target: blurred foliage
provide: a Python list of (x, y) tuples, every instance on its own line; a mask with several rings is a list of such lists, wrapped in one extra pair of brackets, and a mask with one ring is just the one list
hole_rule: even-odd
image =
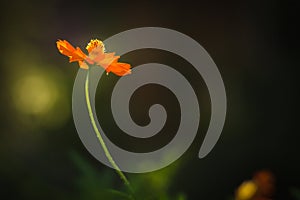
[(292, 196), (295, 200), (300, 200), (300, 189), (298, 188), (292, 187), (290, 190), (290, 192)]
[[(91, 165), (81, 156), (77, 152), (73, 152), (70, 154), (73, 161), (79, 170), (81, 175), (77, 178), (76, 183), (78, 190), (79, 195), (78, 199), (106, 199), (108, 200), (123, 199), (125, 200), (133, 198), (128, 194), (124, 185), (119, 185), (123, 183), (122, 182), (112, 169), (106, 169), (101, 171), (96, 169)], [(174, 194), (170, 194), (169, 188), (174, 180), (176, 172), (179, 166), (177, 165), (173, 165), (156, 172), (148, 173), (137, 176), (129, 176), (129, 180), (133, 188), (135, 195), (134, 193), (136, 199), (153, 200), (185, 200), (186, 198), (183, 193)], [(118, 187), (118, 189), (112, 189)]]

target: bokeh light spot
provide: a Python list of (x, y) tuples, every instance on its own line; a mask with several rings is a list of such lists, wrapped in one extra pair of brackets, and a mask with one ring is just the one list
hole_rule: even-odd
[(42, 69), (32, 66), (26, 66), (26, 70), (17, 71), (12, 81), (12, 104), (16, 111), (19, 119), (27, 128), (32, 127), (36, 128), (43, 127), (59, 127), (66, 122), (70, 115), (70, 102), (66, 99), (69, 99), (64, 79), (66, 79), (59, 70), (55, 69), (55, 67), (47, 66)]

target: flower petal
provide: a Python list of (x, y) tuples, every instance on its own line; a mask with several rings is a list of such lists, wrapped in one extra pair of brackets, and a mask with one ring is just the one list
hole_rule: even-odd
[(129, 68), (131, 68), (130, 64), (124, 63), (114, 62), (110, 64), (106, 69), (107, 73), (111, 72), (119, 76), (123, 76), (129, 74), (131, 74), (131, 69)]
[(57, 46), (57, 47), (60, 53), (64, 55), (69, 57), (69, 62), (80, 61), (84, 61), (87, 56), (83, 53), (79, 47), (76, 47), (76, 50), (68, 41), (64, 40), (59, 40), (56, 42)]
[(85, 69), (89, 69), (89, 67), (86, 62), (82, 61), (78, 61), (80, 68)]

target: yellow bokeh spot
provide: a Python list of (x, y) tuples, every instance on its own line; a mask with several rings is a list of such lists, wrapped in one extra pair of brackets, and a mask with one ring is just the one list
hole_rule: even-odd
[(247, 181), (243, 183), (242, 183), (237, 190), (236, 196), (236, 200), (251, 200), (255, 195), (257, 191), (257, 185), (252, 181)]
[(55, 85), (51, 80), (47, 80), (47, 78), (43, 76), (34, 75), (30, 75), (24, 77), (17, 81), (14, 88), (14, 92), (13, 99), (17, 109), (25, 113), (30, 114), (34, 114), (39, 115), (48, 112), (53, 106), (57, 100), (58, 95), (58, 91)]
[(70, 102), (66, 92), (65, 78), (60, 71), (46, 67), (42, 69), (32, 66), (33, 67), (26, 66), (26, 70), (20, 70), (11, 81), (12, 85), (12, 104), (18, 113), (18, 117), (28, 129), (28, 126), (37, 128), (38, 127), (58, 127), (66, 122), (66, 121), (70, 115)]

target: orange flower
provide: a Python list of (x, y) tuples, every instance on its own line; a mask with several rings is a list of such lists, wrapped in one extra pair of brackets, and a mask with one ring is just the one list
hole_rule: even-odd
[(124, 63), (119, 63), (118, 60), (121, 56), (115, 56), (115, 53), (105, 53), (105, 48), (103, 42), (99, 40), (95, 39), (96, 40), (91, 40), (88, 44), (86, 48), (88, 52), (88, 56), (82, 52), (82, 50), (78, 47), (74, 48), (70, 43), (65, 40), (59, 40), (56, 42), (59, 52), (64, 55), (69, 57), (69, 62), (72, 62), (77, 61), (79, 64), (80, 68), (87, 69), (89, 68), (88, 64), (93, 65), (97, 65), (103, 67), (106, 71), (107, 73), (112, 72), (117, 75), (119, 76), (123, 76), (131, 73), (131, 68), (130, 64)]

